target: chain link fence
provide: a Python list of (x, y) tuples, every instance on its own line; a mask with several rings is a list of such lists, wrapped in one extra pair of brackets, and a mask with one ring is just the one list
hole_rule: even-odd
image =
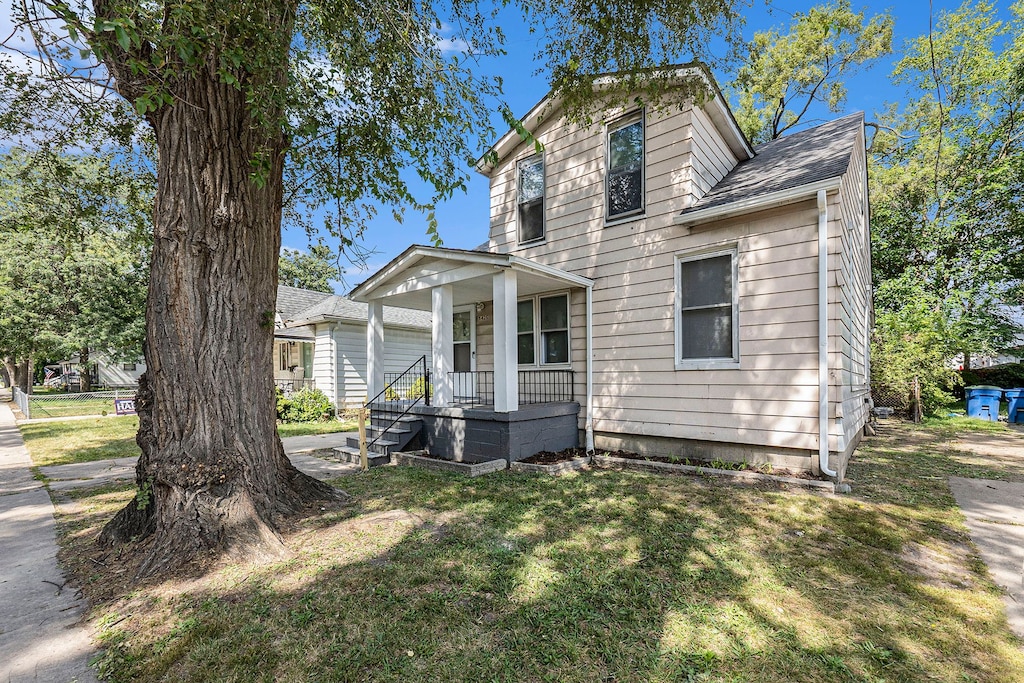
[(871, 393), (874, 415), (880, 417), (897, 417), (917, 422), (921, 421), (921, 413), (920, 386), (918, 380), (914, 378), (901, 387), (871, 385)]
[(79, 416), (100, 416), (115, 412), (115, 399), (135, 399), (136, 388), (78, 393), (25, 394), (16, 389), (15, 400), (24, 416), (31, 419)]

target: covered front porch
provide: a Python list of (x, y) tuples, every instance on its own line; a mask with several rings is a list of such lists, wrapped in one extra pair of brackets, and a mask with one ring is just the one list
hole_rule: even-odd
[[(355, 289), (349, 296), (368, 305), (367, 346), (367, 378), (371, 412), (379, 412), (381, 403), (406, 403), (402, 411), (421, 420), (425, 448), (458, 460), (501, 459), (519, 460), (539, 451), (579, 446), (580, 406), (590, 406), (590, 305), (592, 280), (512, 255), (417, 246), (413, 246)], [(430, 378), (421, 391), (402, 390), (398, 376), (384, 376), (382, 354), (384, 335), (382, 315), (384, 304), (427, 311), (432, 315), (431, 356), (423, 361), (423, 372), (413, 370), (411, 376)], [(591, 434), (590, 412), (584, 410), (584, 433)]]

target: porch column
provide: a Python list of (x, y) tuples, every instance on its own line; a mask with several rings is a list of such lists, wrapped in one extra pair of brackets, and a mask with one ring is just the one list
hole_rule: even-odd
[(504, 269), (493, 276), (492, 286), (493, 292), (494, 398), (494, 408), (496, 412), (513, 412), (519, 409), (518, 392), (517, 314), (517, 273), (510, 269)]
[(367, 334), (367, 400), (371, 400), (384, 390), (384, 340), (383, 303), (379, 300), (368, 302), (366, 336)]
[(453, 355), (453, 309), (451, 284), (432, 287), (432, 366), (433, 400), (435, 406), (446, 406), (452, 402), (453, 394), (449, 373), (454, 370)]

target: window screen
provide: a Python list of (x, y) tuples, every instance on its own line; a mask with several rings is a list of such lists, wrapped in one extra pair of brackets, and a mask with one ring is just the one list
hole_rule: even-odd
[(701, 259), (683, 261), (679, 263), (680, 300), (680, 356), (681, 360), (698, 359), (731, 359), (735, 357), (735, 338), (733, 300), (733, 254), (723, 254)]

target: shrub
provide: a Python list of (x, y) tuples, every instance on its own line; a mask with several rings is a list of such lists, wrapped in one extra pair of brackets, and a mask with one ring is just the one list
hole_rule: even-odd
[(1011, 363), (985, 368), (966, 370), (961, 373), (965, 386), (986, 385), (995, 386), (1006, 389), (1024, 388), (1024, 364), (1018, 363)]
[(333, 406), (324, 393), (318, 389), (304, 389), (287, 397), (279, 389), (277, 396), (277, 417), (283, 422), (310, 422), (327, 420), (332, 416)]
[(420, 376), (413, 384), (406, 393), (406, 398), (411, 399), (423, 397), (425, 396), (425, 391), (430, 391), (431, 395), (433, 395), (433, 386), (426, 381), (426, 377)]

